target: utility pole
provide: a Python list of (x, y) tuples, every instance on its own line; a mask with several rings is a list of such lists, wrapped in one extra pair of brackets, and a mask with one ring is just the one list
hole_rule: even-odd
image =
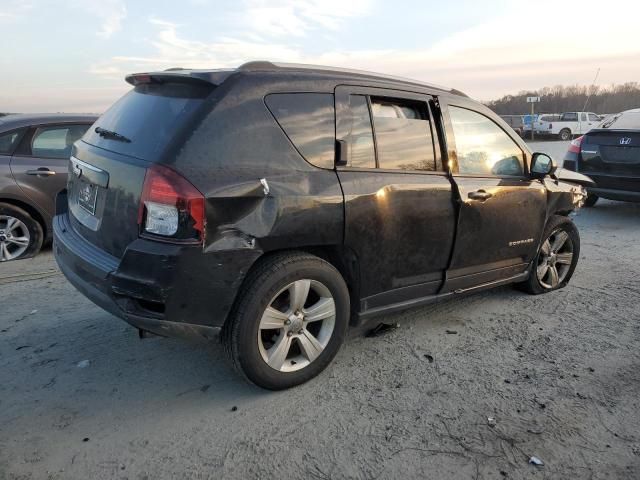
[(534, 104), (540, 102), (540, 98), (541, 97), (538, 96), (534, 97), (527, 97), (527, 103), (531, 103), (531, 116), (530, 120), (531, 126), (531, 139), (533, 142), (534, 138), (534, 114), (535, 110), (534, 108)]

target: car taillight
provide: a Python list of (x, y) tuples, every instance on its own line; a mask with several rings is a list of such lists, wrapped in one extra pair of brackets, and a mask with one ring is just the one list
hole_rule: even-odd
[(581, 136), (571, 141), (568, 151), (570, 153), (579, 154), (581, 150), (581, 146), (584, 136)]
[(551, 129), (552, 129), (553, 126), (552, 123), (549, 123), (549, 124), (548, 128)]
[(180, 175), (171, 169), (160, 165), (154, 165), (147, 170), (145, 177), (139, 210), (138, 223), (144, 236), (183, 243), (203, 243), (205, 232), (204, 196), (193, 185)]

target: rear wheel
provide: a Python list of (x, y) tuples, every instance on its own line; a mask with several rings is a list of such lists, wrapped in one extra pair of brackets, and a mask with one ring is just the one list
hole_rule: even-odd
[(29, 215), (29, 213), (18, 207), (4, 203), (0, 203), (0, 262), (27, 258), (37, 254), (42, 246), (43, 238), (43, 231), (41, 225)]
[(571, 131), (568, 129), (563, 129), (559, 132), (559, 136), (560, 140), (567, 141), (571, 139), (572, 135), (571, 136)]
[(599, 198), (596, 194), (588, 193), (587, 197), (584, 203), (585, 208), (586, 207), (593, 207), (597, 202)]
[(225, 347), (235, 366), (252, 382), (264, 388), (275, 390), (285, 389), (305, 382), (319, 374), (331, 361), (338, 351), (346, 335), (350, 310), (348, 289), (340, 273), (329, 263), (315, 256), (298, 252), (275, 255), (264, 260), (255, 268), (246, 281), (223, 333)]
[(572, 276), (578, 261), (580, 250), (580, 239), (577, 229), (571, 220), (566, 217), (556, 216), (551, 219), (546, 228), (541, 246), (532, 266), (529, 279), (521, 285), (524, 290), (532, 294), (538, 294), (545, 293), (562, 288), (567, 285)]

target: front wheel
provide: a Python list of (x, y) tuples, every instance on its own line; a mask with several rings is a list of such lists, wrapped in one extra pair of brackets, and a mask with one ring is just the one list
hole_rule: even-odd
[(247, 278), (223, 333), (223, 339), (227, 351), (234, 365), (252, 382), (261, 387), (273, 390), (285, 389), (305, 382), (319, 374), (331, 361), (337, 353), (346, 335), (350, 310), (348, 289), (341, 275), (332, 265), (318, 257), (300, 252), (277, 254), (260, 261)]
[(572, 276), (578, 261), (580, 250), (580, 239), (578, 231), (573, 222), (568, 217), (556, 216), (550, 220), (545, 230), (542, 243), (532, 266), (529, 279), (521, 285), (526, 291), (532, 294), (538, 294), (545, 293), (562, 288), (567, 285)]

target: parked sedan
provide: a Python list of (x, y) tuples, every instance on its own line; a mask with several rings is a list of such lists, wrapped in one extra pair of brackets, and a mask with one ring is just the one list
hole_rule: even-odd
[(615, 200), (640, 202), (640, 108), (626, 111), (610, 117), (586, 134), (574, 140), (571, 144), (564, 160), (564, 168), (570, 170), (586, 174), (595, 182), (595, 186), (587, 188), (589, 194), (585, 203), (588, 207), (594, 206), (599, 197)]
[(50, 240), (52, 234), (51, 221), (55, 211), (55, 197), (66, 185), (69, 159), (73, 143), (82, 137), (91, 124), (96, 120), (97, 116), (57, 114), (53, 115), (8, 115), (0, 118), (0, 262), (33, 256), (39, 251), (42, 245)]

